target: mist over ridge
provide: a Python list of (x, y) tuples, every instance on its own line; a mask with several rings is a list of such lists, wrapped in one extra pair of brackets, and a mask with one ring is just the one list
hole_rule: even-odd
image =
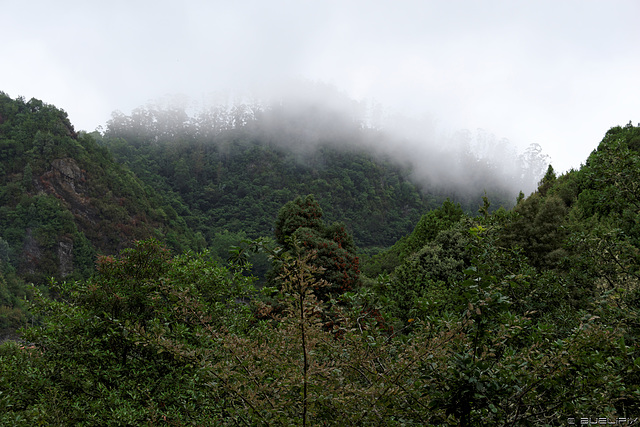
[(551, 161), (539, 144), (533, 144), (521, 151), (510, 141), (482, 129), (453, 131), (443, 128), (433, 116), (412, 117), (389, 111), (373, 100), (357, 101), (331, 85), (293, 80), (288, 84), (269, 91), (221, 92), (210, 94), (197, 100), (185, 95), (168, 95), (151, 101), (133, 110), (129, 115), (116, 110), (107, 124), (106, 134), (148, 138), (149, 142), (189, 141), (195, 138), (212, 139), (223, 132), (236, 131), (248, 132), (253, 136), (271, 145), (293, 151), (301, 162), (321, 146), (365, 152), (410, 168), (413, 180), (425, 191), (451, 191), (453, 195), (479, 194), (487, 190), (496, 190), (511, 195), (513, 201), (521, 190), (526, 196), (534, 191)]

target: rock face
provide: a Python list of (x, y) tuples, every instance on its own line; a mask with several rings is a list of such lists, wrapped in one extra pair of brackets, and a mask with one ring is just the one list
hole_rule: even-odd
[(39, 245), (34, 237), (31, 229), (27, 229), (26, 234), (23, 245), (23, 257), (25, 265), (25, 270), (29, 273), (33, 274), (37, 269), (39, 262), (42, 257), (42, 251)]
[(58, 244), (57, 252), (59, 263), (59, 269), (61, 277), (65, 277), (73, 273), (73, 240), (68, 238), (63, 238)]
[(79, 167), (74, 159), (70, 158), (63, 159), (56, 159), (51, 162), (52, 169), (50, 174), (54, 175), (58, 175), (58, 181), (65, 186), (68, 186), (71, 191), (77, 194), (76, 184), (84, 180), (84, 174)]
[(84, 183), (86, 179), (85, 174), (80, 168), (73, 158), (64, 158), (62, 159), (56, 159), (51, 162), (51, 169), (44, 174), (40, 179), (42, 190), (50, 194), (56, 194), (68, 204), (72, 207), (79, 202), (83, 204), (87, 202), (83, 196), (86, 191)]
[[(148, 238), (158, 223), (153, 219), (149, 220), (145, 211), (136, 208), (137, 201), (129, 203), (127, 198), (123, 196), (119, 184), (111, 186), (113, 180), (99, 175), (105, 171), (99, 170), (84, 171), (82, 162), (73, 158), (67, 157), (52, 160), (45, 172), (36, 177), (32, 182), (37, 194), (56, 197), (71, 216), (62, 214), (66, 226), (59, 229), (57, 236), (50, 236), (46, 244), (40, 241), (42, 247), (38, 247), (39, 236), (34, 228), (32, 239), (27, 237), (21, 256), (31, 259), (21, 270), (26, 273), (35, 273), (46, 270), (48, 274), (64, 277), (72, 275), (80, 262), (86, 266), (87, 260), (77, 254), (74, 258), (74, 248), (86, 255), (81, 248), (88, 243), (97, 251), (105, 253), (115, 253), (125, 247), (133, 240)], [(128, 192), (128, 198), (133, 199), (139, 195)], [(76, 240), (81, 234), (83, 239), (81, 244)], [(33, 268), (30, 264), (39, 264), (41, 268)], [(69, 226), (70, 221), (75, 225)]]
[(115, 162), (108, 150), (89, 134), (75, 132), (65, 112), (36, 99), (27, 102), (22, 99), (13, 100), (0, 91), (0, 194), (2, 201), (0, 244), (0, 258), (14, 266), (18, 275), (28, 282), (44, 285), (50, 278), (77, 277), (92, 274), (95, 253), (114, 254), (135, 240), (160, 235), (167, 224), (156, 199), (129, 170)]
[[(94, 217), (88, 195), (85, 173), (73, 158), (62, 158), (51, 161), (51, 168), (42, 175), (35, 181), (37, 192), (53, 195), (59, 199), (71, 212), (77, 220), (81, 218)], [(59, 235), (53, 248), (57, 261), (58, 274), (62, 277), (66, 277), (73, 273), (74, 267), (73, 249), (74, 245), (73, 238), (69, 235)], [(28, 259), (26, 268), (26, 272), (33, 273), (37, 270), (37, 266), (43, 256), (42, 249), (31, 235), (27, 235), (23, 250)]]
[(51, 162), (51, 169), (43, 175), (42, 179), (48, 186), (47, 193), (56, 195), (69, 209), (73, 215), (86, 225), (95, 224), (95, 220), (98, 215), (96, 211), (95, 207), (91, 206), (86, 179), (85, 172), (81, 169), (73, 158), (65, 158), (61, 159), (56, 159)]

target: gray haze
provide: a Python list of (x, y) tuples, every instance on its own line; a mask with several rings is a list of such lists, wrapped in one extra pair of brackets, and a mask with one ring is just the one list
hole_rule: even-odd
[(288, 91), (260, 98), (247, 95), (210, 97), (204, 101), (197, 101), (185, 96), (164, 97), (134, 109), (130, 115), (117, 111), (107, 123), (105, 134), (110, 137), (121, 137), (134, 143), (141, 140), (163, 143), (197, 141), (197, 144), (218, 144), (219, 149), (232, 139), (241, 135), (274, 147), (286, 147), (303, 164), (311, 164), (318, 158), (317, 149), (322, 146), (336, 147), (342, 150), (353, 150), (367, 153), (410, 169), (414, 182), (430, 194), (445, 194), (449, 196), (479, 199), (485, 190), (501, 204), (513, 204), (519, 191), (529, 194), (536, 189), (548, 166), (548, 158), (537, 143), (521, 152), (508, 140), (479, 129), (475, 132), (460, 131), (450, 135), (439, 133), (433, 120), (428, 117), (414, 119), (399, 115), (384, 116), (378, 105), (354, 100), (330, 85), (291, 80)]
[(108, 2), (1, 0), (3, 39), (1, 46), (0, 89), (12, 96), (36, 97), (66, 110), (78, 129), (91, 130), (105, 124), (113, 110), (129, 111), (166, 94), (185, 94), (200, 102), (233, 94), (289, 93), (299, 80), (331, 84), (356, 101), (371, 106), (370, 122), (389, 125), (393, 117), (405, 117), (430, 131), (413, 140), (431, 142), (431, 136), (459, 139), (461, 135), (495, 135), (494, 140), (508, 139), (520, 152), (532, 144), (540, 144), (558, 171), (579, 167), (610, 126), (640, 121), (640, 25), (640, 2), (633, 0), (469, 0), (435, 1), (329, 0), (215, 1), (113, 0)]

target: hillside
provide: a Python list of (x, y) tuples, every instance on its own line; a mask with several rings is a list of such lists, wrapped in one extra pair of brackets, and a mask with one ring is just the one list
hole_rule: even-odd
[[(64, 111), (35, 99), (12, 99), (0, 93), (0, 253), (4, 278), (2, 305), (10, 311), (0, 316), (13, 327), (24, 323), (24, 310), (19, 298), (27, 297), (26, 283), (32, 282), (43, 287), (50, 277), (71, 280), (86, 278), (95, 272), (95, 259), (98, 254), (113, 254), (139, 240), (155, 236), (177, 252), (208, 247), (217, 259), (226, 261), (229, 249), (247, 238), (271, 237), (279, 208), (299, 195), (315, 194), (327, 222), (344, 221), (361, 254), (375, 254), (407, 235), (423, 214), (439, 206), (447, 197), (461, 203), (466, 213), (475, 212), (485, 190), (497, 206), (510, 206), (515, 198), (511, 191), (500, 184), (500, 175), (492, 175), (497, 167), (467, 152), (460, 154), (456, 167), (466, 172), (452, 179), (458, 184), (444, 186), (441, 180), (425, 179), (425, 172), (452, 154), (433, 151), (423, 165), (404, 160), (390, 147), (398, 142), (342, 113), (317, 105), (261, 107), (242, 104), (229, 107), (215, 106), (191, 116), (175, 106), (138, 108), (129, 117), (115, 112), (104, 133), (76, 132)], [(253, 255), (254, 273), (263, 278), (269, 268), (266, 255)], [(542, 160), (530, 155), (529, 167)]]
[[(449, 198), (461, 204), (466, 213), (475, 213), (485, 192), (492, 198), (493, 208), (512, 206), (519, 191), (531, 187), (522, 179), (532, 173), (529, 169), (546, 160), (532, 152), (514, 176), (507, 176), (498, 159), (481, 158), (468, 150), (446, 152), (444, 140), (438, 148), (420, 147), (412, 154), (396, 139), (383, 131), (369, 128), (359, 121), (325, 106), (304, 103), (286, 104), (276, 106), (236, 105), (231, 107), (215, 106), (189, 115), (184, 107), (173, 105), (151, 105), (135, 109), (130, 115), (115, 112), (99, 142), (109, 149), (118, 161), (132, 169), (140, 178), (159, 192), (172, 195), (189, 209), (188, 222), (211, 243), (223, 229), (234, 233), (242, 230), (252, 237), (271, 235), (275, 216), (282, 205), (297, 196), (314, 193), (329, 221), (342, 220), (352, 230), (357, 245), (362, 249), (387, 247), (409, 232), (421, 216)], [(536, 183), (541, 177), (534, 173), (533, 179)], [(514, 187), (518, 181), (523, 187)]]
[(91, 135), (76, 132), (64, 111), (38, 100), (12, 99), (0, 92), (0, 243), (6, 248), (4, 262), (9, 262), (25, 280), (43, 284), (47, 277), (86, 278), (93, 270), (96, 253), (115, 253), (138, 239), (154, 236), (168, 241), (178, 250), (196, 245), (195, 236), (178, 217), (170, 225), (162, 209), (162, 201), (149, 187), (143, 183), (127, 168), (115, 162), (108, 150), (99, 146)]
[[(366, 262), (363, 275), (351, 235), (340, 223), (326, 224), (321, 207), (313, 195), (291, 199), (279, 210), (273, 234), (277, 248), (260, 238), (236, 249), (228, 262), (218, 262), (209, 252), (174, 254), (155, 239), (139, 241), (118, 255), (98, 258), (96, 274), (87, 280), (50, 283), (60, 299), (49, 299), (34, 290), (35, 323), (22, 334), (30, 346), (4, 343), (0, 350), (0, 401), (0, 423), (9, 425), (66, 424), (302, 425), (485, 426), (577, 424), (586, 419), (608, 424), (633, 425), (640, 410), (640, 241), (638, 187), (640, 180), (640, 126), (629, 125), (611, 128), (581, 168), (558, 176), (550, 166), (530, 197), (520, 196), (513, 209), (491, 209), (491, 200), (485, 197), (477, 215), (466, 214), (460, 204), (448, 200), (422, 216), (410, 234)], [(270, 253), (274, 273), (265, 286), (258, 288), (248, 272), (247, 255), (253, 251)]]

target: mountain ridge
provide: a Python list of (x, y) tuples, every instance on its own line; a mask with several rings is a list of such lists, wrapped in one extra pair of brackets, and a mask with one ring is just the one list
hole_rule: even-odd
[[(222, 240), (234, 241), (271, 235), (278, 208), (298, 196), (315, 193), (328, 221), (344, 220), (362, 251), (378, 251), (410, 233), (421, 216), (450, 197), (470, 213), (476, 210), (484, 189), (497, 206), (512, 204), (515, 197), (501, 188), (481, 188), (476, 180), (456, 189), (433, 185), (427, 188), (415, 181), (414, 165), (397, 161), (387, 151), (376, 152), (371, 144), (384, 135), (318, 106), (293, 109), (286, 104), (268, 109), (238, 105), (230, 109), (204, 112), (195, 121), (179, 108), (139, 108), (129, 116), (115, 112), (104, 133), (76, 132), (63, 110), (38, 100), (12, 99), (4, 93), (0, 95), (0, 166), (4, 174), (0, 186), (2, 240), (8, 244), (11, 263), (29, 281), (44, 283), (46, 277), (85, 277), (92, 272), (95, 254), (113, 254), (140, 238), (157, 237), (178, 251), (211, 247), (224, 259), (223, 250), (215, 246)], [(485, 174), (486, 165), (467, 153), (466, 161), (479, 167), (478, 174)]]

